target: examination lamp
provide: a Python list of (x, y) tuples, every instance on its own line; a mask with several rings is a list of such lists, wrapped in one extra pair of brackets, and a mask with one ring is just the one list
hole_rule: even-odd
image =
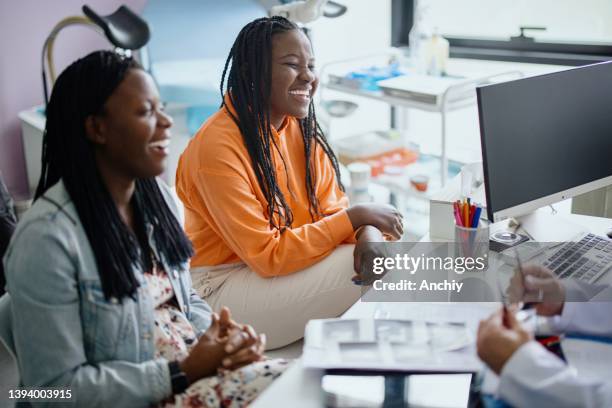
[(136, 50), (144, 46), (150, 40), (150, 31), (147, 23), (140, 17), (127, 7), (122, 5), (113, 13), (106, 16), (102, 16), (98, 14), (85, 4), (81, 9), (86, 16), (75, 16), (67, 17), (57, 23), (45, 40), (42, 51), (42, 75), (45, 106), (48, 102), (47, 77), (45, 67), (45, 57), (46, 55), (51, 85), (52, 87), (56, 79), (55, 68), (53, 58), (53, 52), (55, 39), (61, 30), (72, 25), (81, 25), (88, 26), (102, 34), (117, 48), (115, 50), (129, 56), (132, 50)]
[(330, 18), (335, 18), (341, 16), (347, 11), (347, 7), (334, 1), (328, 0), (301, 0), (272, 7), (269, 14), (272, 16), (277, 15), (284, 17), (296, 23), (306, 24), (316, 20), (322, 16)]

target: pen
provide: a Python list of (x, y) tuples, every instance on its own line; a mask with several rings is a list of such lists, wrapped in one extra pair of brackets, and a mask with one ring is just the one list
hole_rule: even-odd
[(469, 227), (473, 227), (473, 222), (475, 215), (476, 210), (476, 206), (472, 204), (473, 205), (470, 205), (469, 219), (469, 223), (468, 225)]
[(523, 272), (522, 263), (517, 249), (514, 247), (515, 256), (517, 264), (518, 269), (521, 275), (521, 279), (522, 281), (523, 287), (525, 287), (524, 282), (524, 276)]
[(548, 336), (540, 337), (536, 336), (536, 341), (543, 345), (543, 346), (548, 347), (560, 343), (560, 337), (556, 335), (550, 335), (552, 336)]
[[(523, 269), (521, 260), (517, 249), (514, 246), (514, 250), (518, 268), (521, 278), (521, 283), (524, 289), (526, 287), (525, 284), (525, 277)], [(523, 310), (528, 309), (535, 307), (536, 303), (529, 303), (525, 302), (522, 308)], [(542, 297), (541, 290), (540, 288), (540, 292), (539, 299), (543, 298)]]
[(479, 224), (480, 217), (482, 210), (482, 208), (481, 207), (477, 207), (472, 221), (472, 225), (470, 225), (474, 228), (477, 228)]
[(459, 226), (463, 226), (462, 223), (461, 217), (460, 215), (458, 202), (454, 202), (456, 203), (453, 203), (453, 210), (456, 223)]

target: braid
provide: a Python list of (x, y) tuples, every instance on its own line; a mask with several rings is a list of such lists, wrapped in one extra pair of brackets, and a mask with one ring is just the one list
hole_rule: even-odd
[[(278, 184), (276, 172), (272, 157), (272, 148), (280, 151), (272, 135), (270, 116), (270, 98), (272, 78), (271, 62), (272, 58), (272, 36), (300, 28), (284, 17), (274, 16), (267, 18), (259, 18), (248, 24), (241, 30), (232, 47), (223, 69), (220, 90), (223, 101), (221, 105), (237, 125), (241, 133), (260, 187), (267, 201), (266, 211), (271, 228), (282, 230), (293, 225), (293, 214)], [(344, 192), (344, 188), (340, 182), (338, 163), (317, 122), (313, 103), (311, 100), (308, 116), (300, 121), (306, 160), (306, 187), (309, 199), (309, 211), (313, 221), (322, 216), (316, 192), (317, 175), (312, 164), (316, 157), (316, 149), (319, 144), (332, 163), (340, 187)], [(224, 98), (225, 92), (236, 113), (232, 113)], [(288, 168), (281, 154), (281, 160), (286, 173)], [(293, 193), (287, 183), (288, 192)]]
[(122, 220), (115, 204), (101, 177), (96, 164), (93, 145), (85, 135), (85, 122), (87, 117), (101, 112), (104, 104), (125, 77), (130, 69), (142, 69), (137, 62), (108, 51), (99, 51), (90, 54), (72, 64), (59, 76), (53, 89), (46, 111), (47, 120), (43, 139), (41, 176), (34, 199), (41, 197), (51, 186), (62, 180), (73, 202), (94, 254), (106, 298), (115, 297), (119, 299), (134, 295), (139, 284), (132, 269), (137, 266), (150, 271), (152, 264), (145, 221), (153, 223), (153, 236), (158, 250), (169, 265), (176, 266), (187, 261), (193, 252), (191, 245), (167, 204), (155, 179), (137, 180), (132, 200), (134, 212), (134, 234)]

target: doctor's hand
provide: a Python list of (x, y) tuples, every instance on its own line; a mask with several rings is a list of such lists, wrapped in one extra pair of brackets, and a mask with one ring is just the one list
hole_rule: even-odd
[(561, 314), (565, 300), (565, 288), (562, 282), (557, 278), (553, 272), (546, 268), (539, 266), (531, 265), (523, 266), (523, 271), (516, 270), (514, 275), (511, 280), (508, 290), (508, 298), (511, 303), (517, 303), (521, 302), (534, 304), (537, 314), (544, 316), (552, 316)]
[(399, 211), (394, 207), (390, 205), (386, 205), (370, 203), (371, 204), (358, 204), (349, 208), (347, 213), (355, 231), (361, 227), (367, 225), (373, 226), (392, 240), (399, 240), (403, 234), (403, 217)]
[(495, 373), (499, 375), (505, 365), (512, 355), (524, 344), (532, 340), (531, 334), (522, 327), (516, 318), (513, 312), (507, 312), (504, 320), (503, 308), (486, 319), (480, 322), (477, 337), (477, 351), (478, 355)]
[(368, 285), (372, 284), (374, 280), (382, 277), (382, 274), (378, 275), (374, 273), (374, 258), (381, 257), (386, 257), (386, 253), (384, 250), (384, 238), (381, 232), (376, 228), (368, 225), (362, 228), (359, 233), (353, 254), (354, 258), (354, 268), (355, 274), (352, 279), (353, 282), (360, 285)]

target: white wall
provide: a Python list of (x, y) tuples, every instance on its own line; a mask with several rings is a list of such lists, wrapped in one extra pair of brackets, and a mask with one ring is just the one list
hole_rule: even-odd
[(607, 0), (462, 0), (421, 0), (428, 8), (428, 14), (432, 28), (436, 26), (440, 28), (440, 32), (449, 35), (507, 37), (519, 34), (519, 26), (539, 26), (548, 27), (546, 32), (533, 31), (528, 34), (539, 39), (579, 41), (597, 41), (612, 42), (612, 1)]
[[(367, 54), (376, 53), (390, 46), (391, 30), (391, 0), (342, 0), (349, 10), (342, 16), (334, 19), (322, 18), (311, 24), (313, 46), (316, 59), (316, 64), (319, 69), (328, 63)], [(337, 138), (364, 131), (378, 129), (389, 129), (389, 107), (385, 104), (361, 98), (351, 97), (325, 90), (325, 98), (352, 100), (359, 104), (358, 110), (347, 118), (333, 120), (330, 138)], [(324, 113), (320, 107), (316, 113), (324, 119)]]
[(323, 17), (309, 26), (312, 30), (313, 42), (318, 65), (331, 61), (379, 51), (383, 47), (389, 47), (391, 35), (390, 21), (391, 7), (391, 0), (342, 0), (348, 8), (347, 12), (342, 17), (331, 19)]

